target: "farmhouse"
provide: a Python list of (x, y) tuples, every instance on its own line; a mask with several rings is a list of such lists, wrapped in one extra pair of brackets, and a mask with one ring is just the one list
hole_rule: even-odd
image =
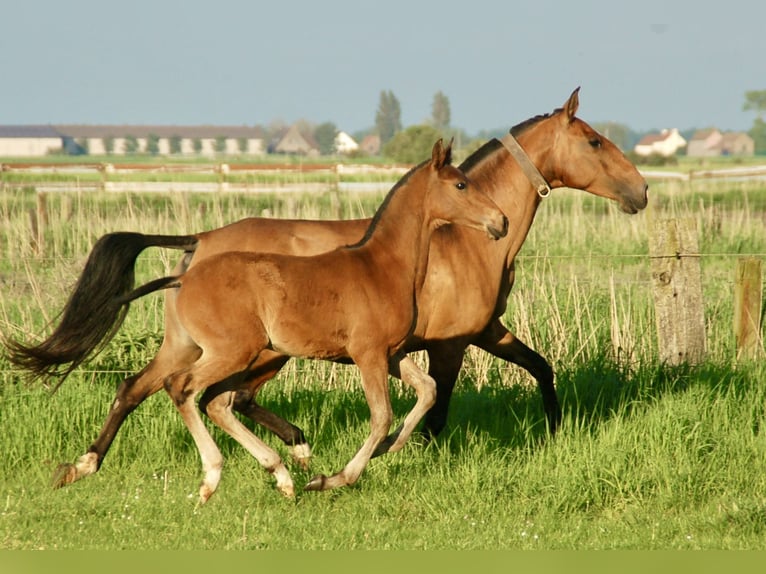
[(754, 155), (754, 140), (747, 134), (743, 132), (729, 132), (723, 133), (719, 130), (715, 128), (707, 128), (709, 129), (697, 130), (688, 142), (687, 155), (691, 157), (709, 157), (726, 155), (739, 156), (750, 156)]
[(197, 155), (234, 154), (261, 155), (265, 152), (263, 131), (258, 127), (236, 126), (192, 126), (82, 125), (49, 125), (45, 126), (0, 126), (0, 156), (33, 157), (63, 151), (70, 154), (119, 155), (134, 153)]
[(269, 146), (269, 153), (290, 154), (313, 156), (319, 156), (319, 148), (312, 138), (302, 133), (296, 123), (280, 133), (275, 139), (272, 145)]
[(348, 154), (353, 153), (359, 150), (359, 144), (349, 135), (345, 132), (339, 131), (335, 137), (334, 142), (334, 146), (336, 153), (343, 154)]
[(28, 125), (26, 126), (0, 126), (0, 156), (16, 156), (20, 157), (37, 156), (43, 156), (62, 149), (62, 137), (52, 126), (44, 125)]
[(671, 129), (663, 129), (659, 134), (655, 133), (646, 135), (638, 142), (634, 148), (635, 153), (641, 156), (647, 156), (655, 154), (667, 157), (674, 155), (680, 149), (686, 146), (687, 142), (680, 134), (676, 127)]

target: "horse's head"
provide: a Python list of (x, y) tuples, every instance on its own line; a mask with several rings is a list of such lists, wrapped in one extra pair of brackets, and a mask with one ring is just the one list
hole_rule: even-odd
[(550, 153), (546, 166), (538, 166), (545, 175), (551, 188), (564, 186), (579, 189), (617, 201), (624, 212), (633, 214), (646, 207), (648, 185), (643, 177), (617, 146), (582, 120), (575, 117), (579, 104), (578, 87), (571, 95), (561, 109), (556, 111), (539, 124), (541, 129), (545, 125), (556, 133), (547, 134), (545, 139), (549, 146)]
[(506, 236), (508, 229), (508, 219), (491, 198), (472, 183), (462, 171), (451, 164), (452, 140), (445, 148), (440, 138), (433, 147), (431, 159), (427, 166), (431, 180), (426, 205), (432, 221), (437, 225), (452, 223), (486, 231), (493, 240)]

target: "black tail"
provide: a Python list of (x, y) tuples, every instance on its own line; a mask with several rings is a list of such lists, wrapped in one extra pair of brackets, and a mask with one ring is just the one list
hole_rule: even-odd
[[(179, 249), (194, 252), (198, 239), (194, 236), (145, 235), (137, 233), (120, 232), (106, 235), (100, 238), (93, 248), (86, 264), (74, 289), (61, 313), (60, 323), (49, 337), (37, 345), (29, 345), (16, 341), (5, 341), (11, 363), (30, 372), (33, 378), (48, 377), (59, 378), (57, 388), (71, 372), (91, 355), (101, 350), (114, 336), (122, 324), (128, 311), (130, 301), (150, 291), (140, 289), (133, 292), (135, 263), (140, 253), (147, 247), (159, 247)], [(166, 281), (162, 286), (169, 286)]]

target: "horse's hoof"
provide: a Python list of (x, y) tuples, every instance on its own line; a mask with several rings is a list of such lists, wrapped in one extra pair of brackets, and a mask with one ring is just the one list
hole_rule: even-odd
[(325, 485), (328, 478), (324, 475), (318, 475), (314, 477), (305, 485), (304, 490), (307, 491), (318, 491), (325, 490)]
[(60, 488), (76, 481), (78, 473), (75, 465), (70, 463), (60, 463), (54, 472), (51, 483), (53, 488)]
[(292, 459), (300, 466), (302, 470), (307, 471), (309, 470), (310, 462), (312, 456), (310, 446), (306, 443), (303, 443), (291, 446), (289, 449)]

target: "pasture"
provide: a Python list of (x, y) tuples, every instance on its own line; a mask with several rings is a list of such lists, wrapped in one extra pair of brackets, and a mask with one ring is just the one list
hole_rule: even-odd
[[(517, 262), (516, 281), (505, 320), (514, 332), (553, 364), (564, 419), (556, 439), (547, 440), (540, 396), (527, 373), (471, 348), (451, 405), (447, 429), (432, 445), (408, 444), (401, 452), (374, 459), (355, 486), (326, 493), (300, 493), (294, 502), (279, 495), (272, 479), (238, 444), (210, 428), (226, 459), (220, 489), (204, 507), (195, 505), (200, 474), (198, 454), (177, 412), (163, 392), (151, 398), (127, 419), (99, 473), (65, 488), (52, 491), (49, 483), (56, 465), (80, 455), (96, 435), (113, 398), (115, 385), (155, 355), (162, 334), (162, 296), (148, 296), (134, 303), (120, 334), (92, 361), (72, 374), (57, 392), (28, 384), (0, 357), (0, 456), (4, 463), (0, 486), (0, 549), (766, 549), (765, 362), (735, 363), (732, 327), (732, 287), (737, 256), (766, 256), (766, 184), (703, 181), (693, 183), (651, 183), (648, 210), (629, 217), (609, 202), (571, 190), (557, 190), (542, 204)], [(42, 334), (64, 302), (93, 243), (104, 233), (122, 230), (174, 234), (213, 228), (249, 215), (267, 213), (275, 217), (342, 218), (370, 216), (383, 195), (328, 192), (308, 195), (61, 193), (47, 195), (43, 238), (30, 233), (30, 213), (38, 204), (34, 193), (21, 190), (0, 195), (0, 322), (3, 334), (26, 338)], [(340, 468), (368, 434), (368, 412), (355, 368), (327, 363), (294, 360), (263, 390), (262, 403), (304, 428), (315, 453), (310, 472), (289, 466), (299, 488), (315, 473)], [(658, 364), (647, 241), (654, 220), (667, 217), (694, 217), (699, 231), (708, 350), (705, 362), (697, 367), (667, 368)], [(139, 259), (137, 283), (169, 272), (178, 254), (149, 251)], [(415, 400), (413, 392), (392, 381), (392, 396), (397, 424)], [(281, 443), (259, 430), (259, 435), (284, 454)]]

